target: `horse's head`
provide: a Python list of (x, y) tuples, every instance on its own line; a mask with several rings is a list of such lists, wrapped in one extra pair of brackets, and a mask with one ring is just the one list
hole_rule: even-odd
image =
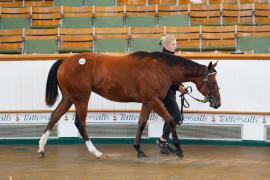
[(198, 90), (205, 96), (206, 100), (210, 103), (210, 107), (212, 107), (216, 109), (220, 107), (221, 105), (221, 100), (219, 91), (219, 87), (216, 80), (216, 75), (217, 71), (215, 69), (217, 62), (213, 64), (210, 62), (207, 68), (206, 74), (205, 72), (203, 78), (201, 81), (201, 82), (196, 83), (197, 87)]

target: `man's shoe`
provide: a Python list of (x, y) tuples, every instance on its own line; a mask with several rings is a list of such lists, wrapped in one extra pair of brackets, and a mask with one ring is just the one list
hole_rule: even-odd
[(175, 150), (171, 148), (167, 142), (165, 141), (157, 140), (156, 142), (158, 145), (160, 149), (160, 153), (162, 154), (166, 154), (175, 153)]
[(170, 153), (176, 153), (176, 150), (173, 148), (167, 143), (167, 148)]

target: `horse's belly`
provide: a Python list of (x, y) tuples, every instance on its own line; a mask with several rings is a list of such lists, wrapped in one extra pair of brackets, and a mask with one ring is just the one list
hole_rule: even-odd
[(117, 72), (110, 70), (107, 71), (99, 72), (99, 76), (95, 76), (95, 82), (92, 86), (92, 91), (102, 96), (103, 97), (113, 101), (122, 102), (140, 102), (141, 100), (140, 94), (138, 93), (137, 86), (137, 81), (136, 77), (129, 76), (127, 72), (125, 73), (121, 72), (123, 73), (117, 75)]
[(141, 102), (141, 98), (140, 97), (137, 93), (133, 91), (134, 92), (128, 91), (114, 90), (110, 90), (104, 91), (105, 90), (101, 91), (94, 91), (94, 92), (103, 97), (112, 101), (121, 102)]

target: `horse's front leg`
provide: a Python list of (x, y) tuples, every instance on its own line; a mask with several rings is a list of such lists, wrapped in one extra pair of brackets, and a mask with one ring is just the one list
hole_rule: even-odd
[(138, 125), (138, 129), (136, 135), (136, 137), (134, 141), (134, 148), (136, 149), (137, 153), (137, 157), (147, 157), (147, 156), (142, 150), (140, 146), (140, 144), (142, 133), (144, 129), (150, 114), (151, 110), (147, 105), (143, 103), (142, 106), (140, 115)]
[(157, 114), (163, 118), (169, 127), (171, 131), (173, 139), (174, 144), (176, 149), (176, 154), (177, 156), (182, 158), (183, 157), (183, 153), (181, 147), (180, 148), (180, 143), (177, 135), (176, 130), (175, 128), (177, 124), (176, 123), (173, 117), (169, 114), (161, 100), (157, 98), (154, 98), (152, 102), (151, 101), (151, 105), (153, 109)]

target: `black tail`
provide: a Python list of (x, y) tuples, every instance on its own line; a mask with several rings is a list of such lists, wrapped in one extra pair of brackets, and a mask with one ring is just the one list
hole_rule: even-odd
[(47, 80), (46, 89), (46, 97), (45, 101), (48, 106), (52, 106), (55, 102), (57, 98), (58, 94), (58, 87), (57, 72), (59, 67), (63, 61), (64, 60), (57, 60), (52, 66), (49, 72)]

